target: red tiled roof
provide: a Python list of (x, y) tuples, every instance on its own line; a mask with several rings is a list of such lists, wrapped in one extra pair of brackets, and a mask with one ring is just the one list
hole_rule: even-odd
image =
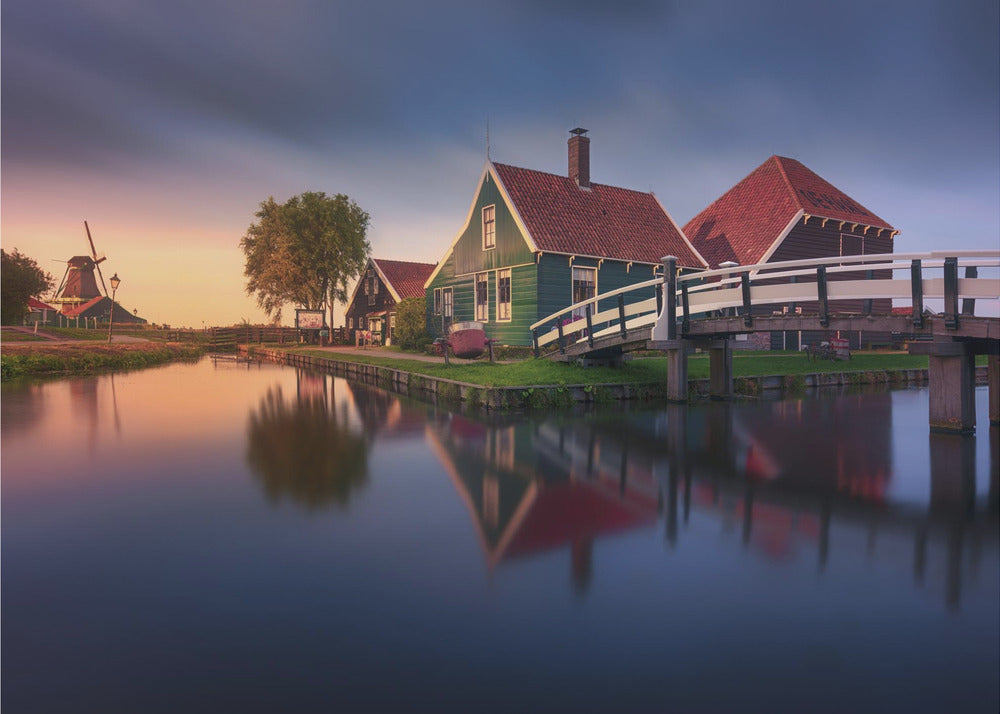
[(41, 301), (34, 298), (28, 298), (28, 308), (36, 310), (51, 310), (55, 311), (56, 308)]
[(87, 302), (64, 308), (62, 312), (66, 317), (74, 317), (81, 316), (90, 309), (106, 299), (106, 296), (101, 295), (93, 298)]
[(492, 163), (500, 182), (513, 203), (537, 249), (541, 251), (657, 264), (665, 255), (675, 255), (682, 266), (703, 267), (704, 263), (653, 194), (594, 183), (587, 189), (581, 189), (569, 177), (500, 164)]
[(411, 297), (423, 297), (425, 283), (435, 268), (437, 264), (425, 263), (419, 263), (372, 258), (372, 260), (398, 295), (401, 300)]
[(809, 215), (894, 230), (892, 226), (794, 159), (772, 156), (684, 226), (684, 233), (713, 268), (725, 261), (734, 261), (743, 265), (758, 263), (800, 210)]

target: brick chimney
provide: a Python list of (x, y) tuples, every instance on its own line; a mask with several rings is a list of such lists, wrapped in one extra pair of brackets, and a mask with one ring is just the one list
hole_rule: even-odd
[(569, 132), (574, 135), (568, 140), (568, 175), (580, 188), (590, 188), (590, 162), (589, 149), (590, 139), (585, 136), (588, 130), (578, 127)]

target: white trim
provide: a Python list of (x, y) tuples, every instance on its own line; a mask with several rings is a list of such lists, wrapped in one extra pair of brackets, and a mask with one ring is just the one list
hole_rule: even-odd
[(537, 253), (538, 249), (526, 228), (517, 210), (491, 162), (487, 160), (477, 185), (476, 190), (463, 226), (455, 236), (450, 245), (427, 280), (424, 284), (425, 290), (429, 287), (438, 275), (460, 239), (470, 227), (477, 203), (487, 176), (492, 176), (505, 204), (511, 213), (531, 253)]
[(378, 265), (377, 259), (371, 258), (370, 261), (375, 267), (375, 269), (382, 282), (386, 285), (391, 295), (397, 304), (401, 302), (401, 298), (385, 275), (384, 273)]
[(441, 315), (443, 308), (443, 297), (441, 293), (442, 288), (438, 287), (433, 290), (432, 315)]
[[(442, 293), (442, 310), (440, 314), (444, 317), (454, 319), (454, 286), (441, 287)], [(450, 305), (445, 298), (446, 293), (451, 296)]]
[(767, 262), (771, 257), (783, 241), (797, 224), (799, 220), (805, 213), (804, 209), (800, 208), (786, 226), (784, 230), (779, 235), (760, 259), (755, 262), (759, 265)]
[[(575, 303), (573, 292), (574, 290), (574, 271), (579, 270), (584, 271), (592, 271), (593, 275), (594, 296), (599, 294), (598, 282), (599, 272), (599, 267), (579, 266), (571, 266), (570, 269), (571, 276), (570, 285), (570, 298), (571, 304)], [(585, 311), (580, 316), (581, 318), (585, 317)], [(572, 318), (577, 316), (571, 313)], [(581, 310), (585, 310), (585, 308), (580, 308)]]
[[(498, 268), (496, 271), (495, 283), (496, 301), (496, 322), (502, 322), (506, 323), (512, 321), (513, 287), (513, 272), (511, 268)], [(510, 286), (509, 289), (509, 302), (505, 303), (508, 305), (508, 315), (504, 318), (500, 318), (500, 307), (501, 303), (499, 290), (500, 288), (500, 275), (503, 271), (509, 273)]]
[[(489, 271), (481, 271), (476, 273), (473, 283), (474, 289), (474, 318), (476, 321), (489, 322), (489, 300), (488, 291)], [(481, 318), (479, 314), (480, 305), (478, 301), (479, 296), (478, 287), (480, 276), (484, 277), (486, 284), (486, 289), (485, 293), (486, 299), (485, 306), (485, 317)]]
[[(481, 247), (483, 251), (492, 250), (496, 250), (496, 203), (481, 207)], [(485, 213), (488, 209), (492, 211), (492, 218), (490, 222), (492, 226), (492, 245), (486, 245), (486, 229), (487, 223)]]
[[(711, 268), (708, 263), (696, 248), (670, 214), (660, 201), (654, 192), (650, 192), (650, 194), (667, 217), (670, 222), (674, 227), (682, 238), (689, 249), (702, 263), (702, 267), (707, 268)], [(682, 266), (685, 267), (698, 267), (696, 266)]]

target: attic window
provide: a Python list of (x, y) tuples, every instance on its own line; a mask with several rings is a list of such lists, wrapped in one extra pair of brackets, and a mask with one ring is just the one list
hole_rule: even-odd
[(482, 240), (483, 250), (495, 248), (496, 244), (495, 227), (495, 204), (482, 208)]

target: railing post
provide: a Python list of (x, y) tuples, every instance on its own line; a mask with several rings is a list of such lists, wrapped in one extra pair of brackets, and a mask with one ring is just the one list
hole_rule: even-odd
[(619, 320), (620, 324), (619, 328), (621, 337), (624, 339), (626, 335), (626, 321), (624, 301), (624, 294), (618, 294), (618, 304)]
[(676, 272), (677, 258), (674, 256), (665, 256), (661, 259), (664, 267), (664, 297), (666, 313), (665, 318), (667, 321), (667, 338), (671, 340), (676, 339), (677, 335), (676, 322)]
[(585, 314), (587, 326), (587, 333), (588, 347), (593, 348), (594, 344), (592, 318), (592, 306), (588, 304), (585, 309)]
[(538, 340), (538, 329), (534, 328), (532, 331), (532, 339), (534, 356), (537, 360), (540, 355)]
[[(797, 305), (794, 301), (789, 306), (789, 313), (794, 315), (796, 313)], [(794, 275), (790, 277), (790, 284), (797, 284), (798, 280), (798, 276)]]
[(745, 271), (741, 275), (741, 284), (744, 324), (747, 328), (752, 326), (751, 304), (750, 285), (749, 273)]
[(682, 296), (682, 334), (687, 334), (690, 329), (690, 321), (689, 298), (688, 290), (689, 282), (685, 281), (681, 286)]
[(920, 259), (915, 259), (911, 261), (911, 284), (912, 314), (913, 326), (917, 328), (923, 328), (923, 312), (922, 267)]
[[(870, 298), (863, 300), (863, 313), (865, 316), (869, 316), (872, 314), (873, 304), (873, 300)], [(872, 280), (874, 277), (874, 271), (868, 270), (866, 273), (866, 280)]]
[(827, 282), (826, 267), (821, 265), (817, 267), (817, 287), (819, 306), (819, 320), (822, 327), (829, 327), (829, 310), (828, 303)]
[(945, 325), (947, 329), (958, 329), (959, 323), (958, 280), (958, 266), (956, 257), (947, 257), (944, 261), (944, 287)]
[(658, 317), (662, 313), (663, 303), (663, 283), (657, 285), (655, 289), (656, 307), (656, 312)]
[[(962, 314), (968, 316), (974, 315), (975, 298), (965, 298), (962, 302)], [(978, 277), (978, 271), (976, 266), (967, 266), (965, 269), (965, 279), (974, 279)]]
[(558, 338), (558, 343), (560, 354), (565, 354), (565, 340), (562, 320), (561, 319), (557, 322)]

